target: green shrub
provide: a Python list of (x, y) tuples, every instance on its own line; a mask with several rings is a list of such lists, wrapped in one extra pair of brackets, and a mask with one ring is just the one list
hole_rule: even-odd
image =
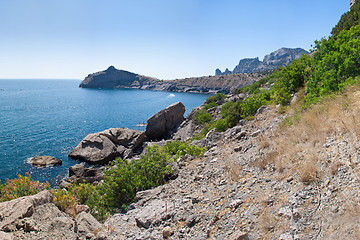
[(331, 36), (327, 39), (323, 39), (315, 42), (315, 50), (313, 57), (313, 72), (310, 79), (306, 85), (309, 93), (306, 97), (307, 103), (311, 103), (315, 99), (333, 92), (339, 90), (343, 84), (348, 79), (360, 75), (360, 53), (359, 49), (360, 43), (360, 24), (347, 30), (343, 30), (337, 35)]
[[(220, 121), (219, 123), (220, 127), (223, 130), (227, 130), (223, 128), (226, 126), (226, 128), (235, 126), (239, 121), (241, 118), (241, 101), (235, 102), (230, 101), (222, 105), (221, 112), (222, 117), (225, 121)], [(225, 122), (226, 120), (226, 123), (225, 125)]]
[(209, 114), (205, 108), (199, 110), (194, 113), (193, 118), (196, 124), (203, 125), (208, 122), (212, 121), (212, 117), (210, 113)]
[(41, 191), (46, 189), (50, 189), (50, 185), (48, 182), (44, 183), (40, 183), (39, 181), (32, 181), (31, 178), (31, 174), (26, 174), (27, 176), (18, 175), (18, 178), (10, 180), (7, 180), (7, 182), (3, 184), (0, 184), (0, 202), (12, 200), (20, 197), (37, 194)]
[(212, 96), (208, 97), (206, 101), (205, 102), (206, 104), (215, 103), (224, 99), (226, 99), (226, 95), (222, 93), (218, 93), (214, 96)]
[(215, 122), (215, 126), (218, 131), (220, 132), (224, 132), (228, 127), (228, 123), (226, 119), (219, 119), (219, 120)]
[(217, 106), (219, 105), (215, 102), (211, 102), (207, 104), (204, 106), (205, 111), (206, 110), (207, 110), (216, 106)]

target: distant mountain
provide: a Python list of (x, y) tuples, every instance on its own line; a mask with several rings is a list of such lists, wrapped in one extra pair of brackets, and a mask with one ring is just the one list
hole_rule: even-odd
[(251, 73), (262, 72), (270, 70), (274, 70), (283, 65), (287, 65), (304, 54), (310, 54), (306, 50), (299, 48), (292, 49), (290, 48), (282, 48), (265, 56), (263, 61), (260, 61), (258, 57), (256, 58), (248, 58), (240, 60), (238, 65), (234, 69), (233, 71), (229, 71), (227, 68), (223, 73), (220, 69), (216, 69), (215, 75), (225, 75), (235, 73)]

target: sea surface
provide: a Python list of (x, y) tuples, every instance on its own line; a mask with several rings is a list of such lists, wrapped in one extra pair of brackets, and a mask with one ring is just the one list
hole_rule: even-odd
[[(0, 80), (0, 178), (2, 182), (15, 177), (19, 174), (31, 173), (32, 179), (42, 181), (49, 181), (53, 186), (62, 178), (67, 176), (69, 167), (80, 162), (67, 158), (68, 153), (88, 134), (114, 127), (122, 127), (140, 130), (145, 130), (144, 126), (140, 128), (137, 124), (146, 122), (149, 117), (173, 103), (180, 101), (185, 105), (186, 109), (185, 115), (205, 101), (208, 95), (202, 94), (166, 92), (129, 89), (83, 89), (78, 87), (80, 80)], [(63, 160), (63, 165), (45, 168), (33, 167), (28, 160), (36, 155), (49, 155)]]

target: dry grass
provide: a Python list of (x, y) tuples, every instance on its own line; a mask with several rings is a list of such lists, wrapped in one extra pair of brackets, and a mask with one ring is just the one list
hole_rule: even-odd
[(335, 161), (328, 167), (325, 159), (321, 159), (319, 153), (323, 150), (323, 146), (328, 138), (342, 138), (355, 143), (355, 148), (359, 148), (360, 124), (360, 120), (356, 117), (360, 115), (360, 87), (352, 87), (343, 94), (334, 96), (300, 113), (296, 111), (294, 106), (290, 106), (286, 111), (292, 113), (286, 122), (291, 124), (283, 124), (279, 133), (274, 137), (272, 147), (274, 151), (268, 153), (265, 158), (256, 163), (259, 167), (264, 169), (269, 163), (275, 163), (277, 170), (284, 171), (289, 171), (297, 175), (300, 181), (306, 184), (313, 182), (316, 178), (315, 173), (317, 173), (317, 177), (324, 175), (324, 172), (334, 175), (340, 166), (339, 162)]
[(297, 171), (299, 179), (299, 180), (305, 184), (309, 184), (317, 180), (319, 176), (318, 175), (319, 169), (317, 165), (317, 161), (313, 160), (307, 160), (302, 163), (300, 168)]
[(243, 168), (240, 164), (235, 162), (236, 161), (230, 160), (229, 160), (226, 167), (227, 171), (229, 174), (230, 178), (234, 181), (238, 181), (239, 178), (241, 174), (241, 172)]

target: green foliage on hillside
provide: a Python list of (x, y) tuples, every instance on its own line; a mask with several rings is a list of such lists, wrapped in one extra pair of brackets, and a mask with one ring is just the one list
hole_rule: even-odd
[(261, 80), (261, 83), (257, 83), (242, 89), (239, 91), (251, 93), (258, 93), (263, 85), (267, 82), (272, 84), (270, 88), (263, 91), (269, 91), (271, 102), (283, 105), (288, 105), (293, 95), (300, 87), (306, 87), (305, 105), (309, 105), (319, 100), (324, 96), (340, 90), (347, 84), (353, 83), (353, 78), (360, 75), (360, 53), (359, 49), (360, 43), (360, 24), (347, 30), (343, 30), (337, 35), (333, 35), (315, 42), (314, 48), (312, 52), (312, 56), (304, 56), (294, 61), (288, 66), (279, 69), (269, 76)]
[[(356, 25), (347, 30), (343, 30), (339, 34), (324, 38), (319, 41), (315, 41), (315, 45), (311, 55), (304, 55), (287, 66), (278, 69), (270, 75), (251, 85), (238, 90), (238, 93), (248, 93), (249, 97), (243, 100), (236, 102), (228, 102), (223, 105), (221, 111), (222, 118), (212, 124), (220, 131), (224, 131), (229, 127), (235, 126), (239, 120), (253, 116), (262, 105), (274, 103), (284, 106), (288, 105), (295, 93), (301, 89), (305, 88), (305, 95), (302, 99), (304, 106), (308, 106), (320, 100), (325, 96), (342, 89), (347, 85), (356, 82), (355, 77), (360, 75), (360, 25)], [(352, 8), (357, 9), (358, 5)]]
[(309, 79), (306, 83), (307, 90), (309, 94), (306, 97), (307, 101), (311, 103), (315, 99), (341, 89), (351, 80), (350, 78), (360, 75), (360, 53), (359, 49), (360, 43), (360, 25), (357, 25), (348, 30), (343, 30), (337, 35), (330, 36), (328, 39), (324, 39), (315, 42), (315, 50), (311, 64), (312, 72)]
[(130, 162), (126, 160), (119, 159), (115, 160), (111, 167), (105, 173), (104, 182), (96, 186), (83, 183), (70, 185), (67, 190), (60, 189), (53, 191), (54, 198), (54, 202), (60, 209), (65, 210), (70, 208), (77, 204), (87, 204), (91, 209), (93, 214), (99, 219), (103, 219), (109, 215), (114, 209), (120, 209), (125, 207), (125, 205), (135, 200), (137, 192), (156, 187), (164, 183), (166, 174), (170, 174), (172, 170), (168, 163), (176, 160), (181, 156), (188, 154), (195, 157), (202, 156), (206, 149), (195, 146), (191, 146), (187, 143), (179, 141), (172, 141), (161, 147), (156, 145), (151, 147), (146, 147), (146, 154)]
[(331, 34), (333, 35), (337, 35), (343, 30), (348, 30), (352, 27), (360, 24), (360, 2), (358, 1), (356, 1), (349, 11), (342, 15), (342, 16), (340, 20), (337, 24), (332, 30)]

